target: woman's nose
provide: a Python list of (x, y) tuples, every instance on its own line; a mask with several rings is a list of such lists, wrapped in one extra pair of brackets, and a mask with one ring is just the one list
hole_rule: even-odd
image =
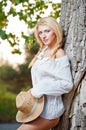
[(46, 34), (44, 32), (42, 36), (44, 39), (46, 36)]

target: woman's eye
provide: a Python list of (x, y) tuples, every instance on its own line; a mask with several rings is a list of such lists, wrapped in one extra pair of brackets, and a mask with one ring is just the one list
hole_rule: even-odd
[(47, 33), (51, 31), (49, 30), (45, 30), (46, 33), (47, 31)]
[(40, 35), (43, 33), (41, 31), (37, 33)]
[(44, 32), (40, 31), (37, 33), (40, 35), (43, 33), (49, 33), (51, 31), (49, 30), (45, 30)]

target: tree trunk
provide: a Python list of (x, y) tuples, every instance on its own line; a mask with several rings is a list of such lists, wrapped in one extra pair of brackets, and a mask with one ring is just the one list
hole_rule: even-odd
[(62, 0), (61, 14), (60, 21), (64, 31), (64, 44), (65, 42), (64, 48), (70, 60), (72, 73), (74, 82), (74, 86), (72, 91), (68, 94), (63, 95), (63, 99), (65, 107), (65, 112), (61, 118), (60, 121), (59, 125), (54, 128), (53, 130), (86, 130), (86, 0)]

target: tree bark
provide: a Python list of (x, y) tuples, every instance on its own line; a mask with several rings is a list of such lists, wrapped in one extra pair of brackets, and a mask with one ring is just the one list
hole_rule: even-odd
[(73, 90), (68, 94), (64, 94), (63, 96), (63, 100), (65, 108), (65, 112), (61, 117), (59, 125), (54, 128), (53, 130), (86, 130), (86, 0), (62, 0), (61, 14), (60, 21), (61, 24), (64, 32), (64, 48), (66, 52), (69, 57), (70, 61), (74, 84)]

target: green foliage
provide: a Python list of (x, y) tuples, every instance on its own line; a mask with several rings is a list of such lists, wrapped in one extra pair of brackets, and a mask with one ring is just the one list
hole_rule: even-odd
[(15, 0), (14, 2), (16, 5), (21, 3), (28, 2), (28, 0)]
[(8, 11), (8, 15), (12, 14), (14, 18), (17, 14), (16, 10), (12, 7), (11, 6), (9, 13)]
[(31, 80), (30, 69), (28, 69), (28, 64), (30, 63), (27, 62), (18, 66), (18, 71), (16, 71), (16, 70), (11, 67), (13, 66), (5, 65), (1, 66), (0, 69), (0, 79), (4, 81), (6, 83), (11, 85), (9, 86), (7, 86), (6, 89), (7, 90), (11, 92), (17, 93), (18, 92), (24, 87), (26, 88), (27, 86), (29, 90), (30, 87), (31, 89)]
[(35, 44), (31, 44), (29, 45), (30, 51), (32, 54), (36, 54), (38, 52), (39, 46), (37, 43), (33, 43)]
[(7, 122), (12, 121), (10, 122), (15, 121), (16, 111), (17, 113), (15, 102), (15, 95), (12, 94), (8, 92), (5, 93), (1, 95), (0, 96), (0, 122)]
[[(28, 48), (31, 54), (36, 54), (39, 48), (39, 45), (37, 44), (37, 42), (33, 34), (29, 36), (27, 36), (22, 34), (22, 37), (25, 39), (25, 44), (28, 44)], [(29, 43), (29, 44), (28, 44)]]
[(3, 40), (7, 39), (7, 35), (5, 31), (1, 29), (0, 30), (0, 36)]
[(2, 7), (3, 3), (4, 2), (0, 2), (0, 28), (2, 28), (6, 25), (7, 21), (7, 16), (6, 16), (4, 11), (3, 10), (3, 5)]
[(25, 40), (25, 44), (29, 44), (28, 43), (31, 45), (35, 43), (36, 44), (37, 43), (35, 38), (34, 35), (27, 36), (22, 34), (22, 36)]
[(10, 80), (8, 79), (12, 80), (15, 76), (17, 79), (19, 75), (18, 75), (17, 71), (12, 68), (12, 67), (8, 65), (4, 65), (0, 67), (0, 78), (4, 80)]
[(7, 90), (8, 92), (8, 88), (11, 86), (9, 85), (2, 80), (0, 78), (0, 95), (6, 92)]
[(60, 18), (60, 14), (61, 4), (60, 3), (56, 4), (54, 4), (52, 3), (53, 12), (52, 10), (51, 15), (52, 16), (57, 19), (59, 16)]
[(7, 89), (8, 85), (0, 80), (0, 122), (11, 122), (15, 121), (15, 117), (17, 112), (15, 101), (16, 97), (16, 95), (7, 91)]
[(16, 48), (11, 51), (12, 53), (13, 54), (19, 53), (18, 54), (20, 55), (22, 53), (19, 48), (17, 50)]
[(25, 64), (21, 64), (18, 66), (20, 71), (19, 72), (20, 75), (23, 75), (28, 77), (30, 73), (30, 69), (28, 69), (28, 64), (27, 63)]

